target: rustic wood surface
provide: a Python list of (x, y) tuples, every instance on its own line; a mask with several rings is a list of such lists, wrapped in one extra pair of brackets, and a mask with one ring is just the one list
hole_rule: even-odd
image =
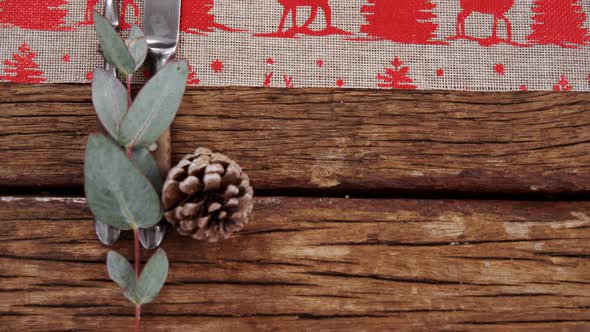
[[(174, 159), (178, 160), (197, 146), (205, 146), (230, 154), (246, 168), (258, 190), (328, 190), (333, 193), (362, 192), (398, 193), (428, 191), (526, 194), (533, 193), (558, 194), (580, 194), (590, 192), (590, 106), (588, 93), (489, 93), (306, 89), (199, 88), (189, 90), (172, 132)], [(26, 187), (79, 188), (83, 182), (82, 170), (84, 142), (88, 133), (95, 130), (95, 118), (91, 104), (89, 87), (74, 85), (18, 85), (0, 84), (0, 151), (2, 155), (0, 166), (0, 181), (4, 187)]]
[[(590, 192), (590, 93), (490, 93), (313, 89), (190, 88), (172, 130), (174, 161), (201, 145), (232, 155), (247, 170), (257, 191), (270, 196), (257, 198), (254, 217), (243, 233), (221, 244), (203, 244), (170, 233), (164, 245), (172, 263), (168, 282), (156, 302), (145, 307), (144, 331), (218, 331), (289, 330), (372, 331), (395, 330), (422, 331), (590, 331), (590, 202), (584, 201)], [(16, 85), (0, 83), (0, 193), (0, 314), (0, 331), (130, 331), (134, 312), (104, 271), (107, 249), (96, 240), (83, 197), (38, 196), (41, 191), (82, 194), (83, 151), (87, 134), (97, 129), (88, 85)], [(390, 199), (410, 194), (414, 197), (491, 197), (507, 200)], [(131, 238), (127, 233), (114, 249), (131, 258)], [(525, 200), (539, 195), (576, 200), (568, 202)], [(318, 198), (350, 195), (384, 199)]]
[[(145, 331), (178, 331), (321, 330), (387, 330), (400, 329), (422, 331), (590, 331), (590, 203), (423, 200), (361, 200), (275, 197), (257, 199), (254, 219), (242, 234), (222, 244), (205, 244), (170, 234), (164, 245), (172, 262), (168, 283), (156, 302), (145, 307)], [(0, 328), (6, 331), (79, 331), (130, 330), (133, 323), (133, 309), (120, 294), (120, 289), (107, 278), (104, 262), (108, 248), (99, 246), (95, 238), (83, 198), (4, 197), (0, 201)], [(130, 257), (131, 238), (120, 240), (115, 249)]]

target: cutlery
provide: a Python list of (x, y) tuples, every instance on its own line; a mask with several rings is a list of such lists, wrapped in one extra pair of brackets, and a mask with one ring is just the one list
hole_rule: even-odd
[[(96, 234), (100, 242), (107, 246), (111, 246), (118, 240), (121, 230), (105, 223), (95, 218), (93, 220)], [(120, 24), (119, 19), (119, 7), (118, 0), (106, 0), (105, 8), (104, 12), (106, 17), (111, 23), (114, 28), (118, 29)], [(104, 68), (115, 76), (117, 75), (115, 67), (110, 65), (105, 59)], [(105, 132), (100, 121), (98, 121), (99, 131)]]
[[(175, 56), (179, 41), (179, 28), (180, 22), (181, 0), (145, 0), (144, 21), (144, 28), (148, 50), (148, 59), (150, 71), (152, 75), (156, 74), (163, 66)], [(163, 177), (167, 173), (171, 166), (171, 143), (170, 132), (168, 129), (158, 141), (155, 145), (150, 148)], [(147, 229), (140, 229), (140, 240), (144, 248), (149, 249), (153, 249), (158, 247), (163, 239), (167, 229), (167, 225), (166, 221), (161, 221), (156, 225)]]

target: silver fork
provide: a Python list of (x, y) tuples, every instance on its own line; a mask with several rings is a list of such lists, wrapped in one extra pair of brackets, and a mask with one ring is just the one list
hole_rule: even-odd
[[(175, 56), (178, 47), (179, 39), (181, 0), (145, 0), (144, 25), (146, 40), (148, 47), (148, 57), (150, 68), (150, 73), (153, 75), (159, 71), (163, 66)], [(143, 246), (147, 249), (153, 249), (159, 246), (165, 235), (167, 227), (166, 221), (161, 221), (156, 225), (147, 229), (140, 229), (140, 240)], [(170, 133), (167, 131), (154, 147), (154, 153), (160, 157), (160, 161), (165, 160), (164, 164), (170, 164), (169, 151), (165, 151), (169, 148)], [(168, 169), (171, 165), (165, 165)], [(167, 171), (162, 168), (161, 171)]]
[[(121, 230), (117, 228), (107, 224), (95, 218), (94, 219), (94, 225), (96, 234), (101, 243), (105, 245), (110, 246), (114, 244), (119, 238)], [(119, 18), (119, 0), (106, 0), (105, 8), (104, 12), (106, 18), (110, 21), (112, 26), (116, 29), (118, 29), (120, 25)], [(110, 65), (105, 59), (104, 66), (105, 70), (109, 71), (115, 76), (117, 75), (115, 67)]]

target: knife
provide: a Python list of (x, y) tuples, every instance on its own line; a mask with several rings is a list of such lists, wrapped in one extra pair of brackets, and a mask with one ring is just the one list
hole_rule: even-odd
[[(179, 39), (181, 0), (145, 0), (144, 19), (144, 28), (146, 40), (148, 47), (148, 61), (151, 75), (155, 75), (167, 62), (174, 58), (178, 47)], [(171, 139), (169, 128), (160, 138), (155, 145), (150, 148), (162, 175), (164, 178), (171, 167)], [(165, 234), (167, 227), (166, 221), (162, 221), (151, 228), (145, 229), (140, 229), (140, 240), (143, 246), (147, 249), (153, 249), (159, 246)]]
[[(99, 241), (105, 245), (110, 246), (114, 244), (119, 238), (121, 230), (103, 222), (95, 218), (94, 223), (95, 231)], [(115, 29), (118, 29), (120, 25), (119, 18), (119, 0), (106, 0), (104, 14), (107, 19)], [(115, 76), (117, 75), (115, 67), (110, 65), (105, 59), (104, 68)], [(99, 120), (97, 124), (99, 133), (100, 132), (106, 133), (106, 131)]]

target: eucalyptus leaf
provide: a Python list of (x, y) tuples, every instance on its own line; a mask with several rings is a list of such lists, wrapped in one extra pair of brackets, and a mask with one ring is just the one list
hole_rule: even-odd
[(120, 286), (124, 291), (124, 296), (134, 303), (138, 303), (138, 299), (136, 295), (136, 275), (134, 270), (130, 263), (121, 255), (114, 251), (110, 251), (107, 256), (107, 270), (110, 278)]
[(186, 61), (175, 61), (167, 64), (141, 89), (132, 105), (130, 109), (126, 114), (122, 122), (118, 140), (121, 145), (146, 148), (156, 142), (157, 140), (171, 124), (180, 106), (186, 85), (188, 74), (188, 65)]
[(116, 67), (120, 72), (126, 76), (133, 74), (135, 70), (135, 63), (125, 43), (111, 24), (106, 18), (95, 11), (94, 13), (95, 27), (103, 54), (108, 63)]
[(164, 250), (160, 248), (156, 252), (147, 263), (143, 269), (136, 290), (137, 298), (140, 304), (146, 304), (152, 302), (153, 300), (158, 294), (165, 283), (167, 277), (169, 266), (168, 259)]
[(163, 181), (157, 164), (154, 158), (150, 152), (146, 149), (134, 149), (132, 153), (132, 159), (135, 164), (150, 181), (156, 190), (157, 193), (160, 194), (163, 185)]
[(135, 70), (137, 70), (141, 67), (145, 60), (147, 55), (148, 48), (145, 36), (142, 30), (136, 25), (132, 25), (132, 27), (126, 42), (129, 51), (135, 63)]
[(86, 146), (85, 167), (85, 191), (89, 207), (97, 219), (112, 226), (123, 229), (148, 228), (159, 222), (163, 213), (158, 194), (146, 176), (131, 162), (117, 145), (105, 136), (99, 135), (91, 135)]
[(127, 109), (127, 91), (121, 82), (111, 73), (101, 68), (97, 68), (94, 73), (92, 84), (92, 98), (95, 109), (101, 122), (110, 135), (114, 138), (118, 137), (120, 123)]

